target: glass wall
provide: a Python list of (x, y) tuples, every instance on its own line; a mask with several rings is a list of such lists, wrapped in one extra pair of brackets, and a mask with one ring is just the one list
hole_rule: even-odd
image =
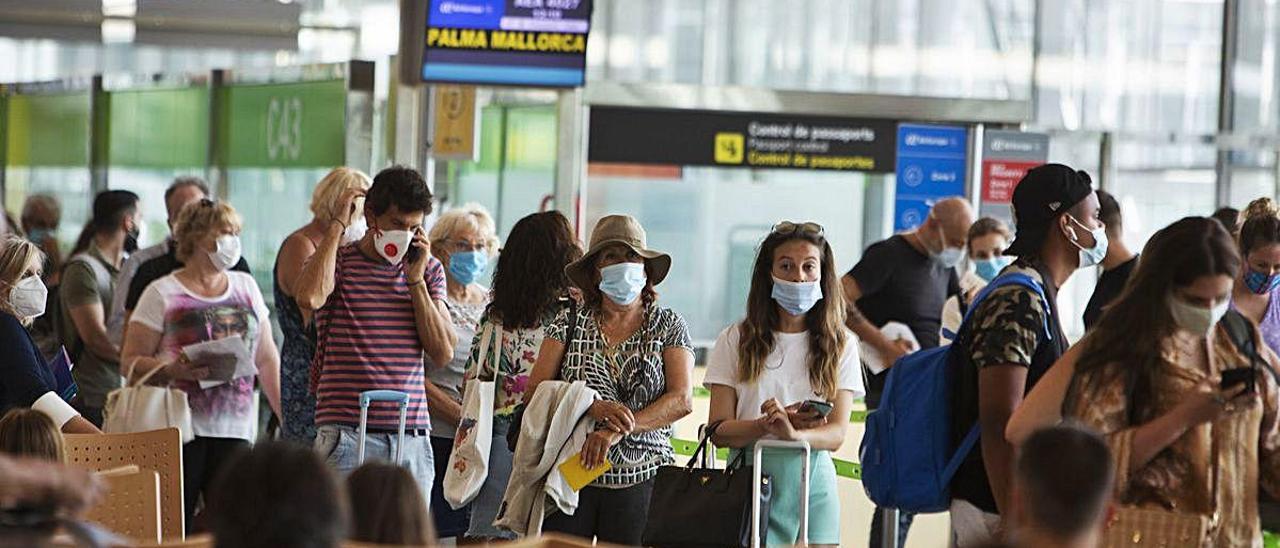
[(812, 221), (822, 224), (835, 253), (838, 268), (841, 273), (854, 265), (865, 245), (863, 219), (868, 185), (886, 184), (893, 178), (860, 174), (793, 170), (747, 170), (670, 166), (628, 166), (592, 163), (588, 174), (586, 224), (590, 228), (605, 214), (627, 214), (636, 217), (646, 229), (650, 247), (670, 253), (674, 262), (667, 282), (658, 287), (662, 304), (678, 311), (688, 320), (695, 343), (710, 344), (723, 328), (744, 315), (751, 270), (759, 243), (778, 220)]
[(108, 95), (109, 120), (106, 144), (108, 151), (108, 184), (110, 188), (130, 190), (141, 196), (146, 233), (141, 245), (145, 246), (161, 241), (169, 231), (163, 193), (175, 177), (182, 175), (204, 176), (208, 152), (208, 134), (209, 91), (203, 87), (111, 91)]
[(513, 225), (525, 215), (550, 209), (554, 190), (557, 133), (556, 108), (551, 105), (507, 105), (495, 104), (482, 108), (479, 161), (473, 162), (449, 162), (449, 202), (446, 207), (474, 202), (484, 206), (494, 216), (500, 238), (504, 240)]
[(48, 194), (57, 199), (62, 207), (61, 223), (57, 236), (63, 249), (69, 251), (90, 215), (91, 180), (89, 166), (90, 96), (88, 92), (31, 95), (15, 94), (6, 98), (5, 147), (5, 170), (4, 207), (17, 220), (26, 197), (35, 194)]

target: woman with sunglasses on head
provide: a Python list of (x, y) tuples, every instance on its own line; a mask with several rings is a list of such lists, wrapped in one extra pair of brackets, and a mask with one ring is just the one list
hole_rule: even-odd
[(468, 530), (470, 507), (452, 509), (444, 497), (443, 485), (462, 411), (462, 389), (472, 341), (478, 330), (481, 316), (489, 303), (489, 292), (480, 282), (498, 245), (495, 223), (489, 213), (479, 205), (469, 204), (444, 212), (427, 234), (433, 255), (445, 268), (447, 294), (445, 303), (457, 341), (453, 348), (453, 359), (445, 364), (433, 364), (426, 368), (426, 397), (432, 424), (430, 439), (435, 457), (436, 474), (430, 495), (430, 507), (441, 538), (461, 537)]
[[(648, 503), (659, 466), (675, 462), (670, 440), (671, 424), (692, 412), (691, 382), (693, 359), (687, 324), (679, 314), (658, 304), (655, 288), (670, 271), (671, 256), (647, 248), (645, 231), (634, 218), (618, 214), (601, 218), (594, 229), (587, 254), (567, 267), (566, 274), (583, 294), (583, 304), (572, 319), (566, 311), (549, 327), (525, 396), (528, 402), (540, 381), (558, 378), (568, 382), (583, 381), (601, 396), (587, 412), (599, 426), (587, 439), (581, 452), (582, 464), (590, 469), (608, 461), (613, 467), (580, 492), (578, 508), (572, 517), (558, 512), (546, 517), (542, 529), (621, 545), (639, 545), (648, 514)], [(568, 332), (575, 333), (571, 345), (564, 347)]]
[[(745, 319), (723, 331), (709, 355), (704, 384), (711, 392), (709, 419), (715, 445), (735, 448), (734, 452), (749, 452), (758, 439), (807, 441), (811, 446), (808, 542), (815, 545), (838, 545), (840, 508), (831, 453), (843, 445), (854, 398), (864, 393), (855, 336), (846, 329), (842, 290), (832, 251), (819, 224), (782, 222), (763, 241), (753, 269)], [(763, 472), (773, 475), (773, 485), (767, 545), (793, 545), (799, 538), (801, 458), (795, 451), (764, 451)]]

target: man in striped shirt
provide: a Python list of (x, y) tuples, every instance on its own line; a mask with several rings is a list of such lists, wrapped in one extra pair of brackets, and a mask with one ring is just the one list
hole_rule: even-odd
[[(366, 195), (359, 189), (348, 190), (339, 201), (340, 211), (305, 267), (298, 286), (298, 305), (315, 311), (317, 343), (311, 375), (316, 396), (317, 450), (341, 473), (356, 468), (360, 393), (369, 390), (395, 390), (410, 394), (403, 452), (406, 465), (424, 493), (430, 492), (434, 475), (433, 455), (429, 441), (430, 422), (424, 388), (424, 354), (432, 363), (445, 364), (451, 361), (455, 339), (445, 304), (445, 272), (440, 262), (432, 257), (423, 224), (432, 207), (432, 195), (418, 171), (403, 167), (390, 167), (378, 173)], [(369, 408), (366, 459), (393, 460), (396, 449), (399, 412), (395, 403), (374, 401)], [(339, 246), (362, 200), (369, 231), (357, 242)]]

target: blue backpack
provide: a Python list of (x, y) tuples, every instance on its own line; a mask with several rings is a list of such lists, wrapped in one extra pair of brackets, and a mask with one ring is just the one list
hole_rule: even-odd
[[(955, 368), (965, 363), (952, 359), (951, 346), (941, 346), (902, 357), (890, 368), (879, 408), (867, 415), (865, 432), (860, 449), (863, 485), (869, 498), (879, 506), (915, 513), (941, 512), (948, 509), (951, 501), (949, 486), (953, 477), (978, 440), (981, 431), (976, 423), (956, 449), (952, 452), (952, 409)], [(972, 314), (992, 291), (1005, 286), (1020, 285), (1034, 290), (1049, 310), (1041, 284), (1024, 274), (1010, 273), (995, 278), (970, 304), (959, 329), (964, 332)], [(1046, 313), (1045, 336), (1051, 340)]]

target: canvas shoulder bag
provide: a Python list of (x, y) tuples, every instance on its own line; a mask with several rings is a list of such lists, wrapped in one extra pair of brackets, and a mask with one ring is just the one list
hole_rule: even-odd
[[(500, 323), (490, 322), (485, 328), (479, 342), (480, 346), (473, 374), (464, 387), (462, 415), (456, 430), (453, 450), (449, 458), (448, 466), (443, 482), (444, 497), (453, 509), (459, 509), (467, 505), (477, 496), (487, 477), (489, 458), (493, 439), (494, 404), (500, 367), (500, 356), (504, 331)], [(494, 373), (490, 380), (482, 380), (486, 358), (490, 352), (492, 343), (495, 357)]]

